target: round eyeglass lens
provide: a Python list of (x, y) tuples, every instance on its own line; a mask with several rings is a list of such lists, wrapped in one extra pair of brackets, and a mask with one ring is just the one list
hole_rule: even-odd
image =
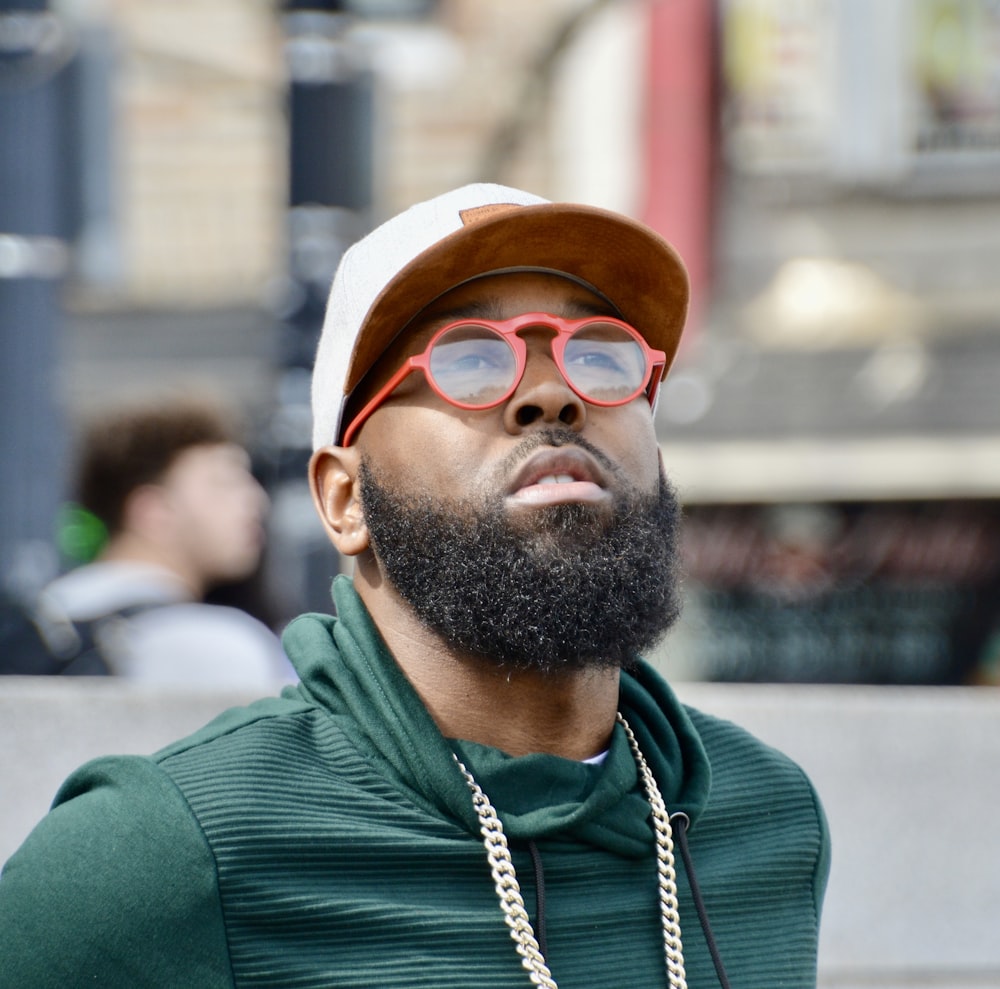
[(644, 351), (638, 341), (623, 328), (613, 324), (594, 322), (581, 327), (566, 342), (563, 358), (567, 376), (576, 389), (587, 398), (602, 402), (624, 402), (637, 395), (645, 382), (647, 367)]
[(517, 363), (514, 351), (504, 338), (488, 327), (475, 324), (464, 324), (452, 328), (437, 340), (431, 350), (429, 362), (430, 374), (438, 388), (451, 400), (471, 407), (486, 407), (499, 401), (510, 388), (516, 375)]

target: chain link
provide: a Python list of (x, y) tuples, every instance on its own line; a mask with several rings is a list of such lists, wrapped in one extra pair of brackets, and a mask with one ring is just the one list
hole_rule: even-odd
[[(533, 985), (551, 989), (558, 989), (541, 951), (526, 910), (505, 834), (499, 816), (489, 799), (456, 754), (455, 760), (471, 792), (489, 865), (502, 912), (517, 951)], [(666, 968), (670, 989), (687, 989), (680, 928), (672, 834), (669, 816), (654, 777), (642, 754), (631, 728), (625, 718), (618, 712), (617, 719), (625, 731), (652, 813), (656, 837), (658, 884)]]
[(640, 749), (630, 725), (619, 712), (616, 717), (626, 733), (652, 813), (656, 835), (658, 881), (666, 968), (671, 989), (687, 989), (678, 905), (672, 831), (667, 810), (654, 777)]
[(545, 962), (526, 911), (504, 831), (495, 809), (472, 775), (456, 755), (455, 759), (472, 793), (473, 803), (480, 821), (480, 829), (504, 919), (532, 984), (547, 989), (559, 989)]

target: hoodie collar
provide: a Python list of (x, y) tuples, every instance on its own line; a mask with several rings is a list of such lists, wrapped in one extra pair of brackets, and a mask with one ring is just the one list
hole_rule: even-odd
[[(636, 768), (623, 729), (615, 727), (606, 761), (596, 766), (541, 753), (515, 758), (499, 750), (465, 740), (450, 740), (443, 737), (413, 688), (388, 651), (349, 578), (339, 576), (332, 587), (338, 616), (303, 615), (288, 626), (282, 641), (302, 680), (297, 689), (338, 720), (346, 719), (361, 751), (418, 804), (432, 812), (458, 821), (476, 836), (480, 828), (466, 784), (454, 761), (453, 752), (461, 758), (496, 807), (509, 838), (564, 838), (586, 842), (629, 857), (645, 854), (654, 840), (648, 821), (649, 809), (638, 783)], [(665, 682), (644, 662), (634, 673), (621, 675), (620, 710), (628, 720), (659, 785), (669, 812), (684, 811), (694, 824), (707, 798), (711, 783), (710, 769), (702, 743), (687, 713)]]

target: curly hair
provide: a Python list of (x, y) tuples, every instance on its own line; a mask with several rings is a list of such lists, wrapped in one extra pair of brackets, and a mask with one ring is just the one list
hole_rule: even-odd
[(185, 400), (116, 409), (92, 420), (82, 435), (77, 471), (76, 496), (81, 505), (100, 519), (112, 536), (121, 530), (126, 502), (131, 493), (141, 486), (159, 481), (181, 453), (191, 447), (238, 442), (235, 426), (221, 408), (206, 401)]

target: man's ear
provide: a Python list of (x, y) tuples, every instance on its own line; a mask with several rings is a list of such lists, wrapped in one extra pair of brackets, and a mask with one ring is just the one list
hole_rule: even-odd
[(315, 451), (310, 460), (308, 473), (311, 493), (318, 513), (330, 540), (338, 551), (345, 556), (356, 556), (369, 548), (369, 536), (360, 501), (357, 474), (360, 457), (357, 447), (343, 447), (327, 446)]

